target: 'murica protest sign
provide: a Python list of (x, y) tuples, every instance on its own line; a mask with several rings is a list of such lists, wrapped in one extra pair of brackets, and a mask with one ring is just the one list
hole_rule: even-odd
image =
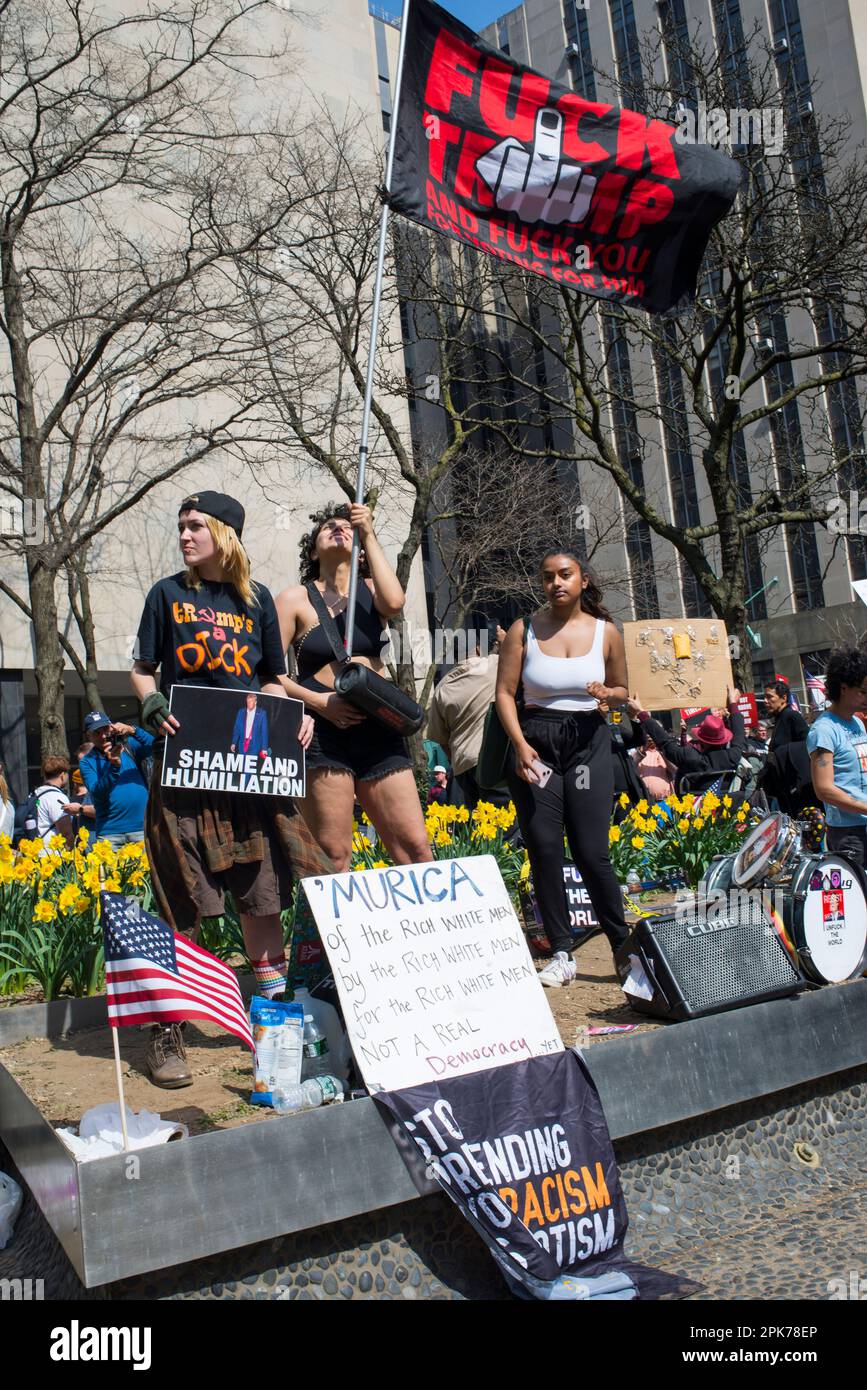
[(332, 966), (356, 1060), (370, 1089), (394, 1090), (442, 1077), (457, 1076), (561, 1051), (563, 1046), (495, 858), (481, 856), (306, 879), (302, 881)]
[(249, 691), (190, 685), (175, 685), (171, 692), (170, 707), (181, 728), (165, 741), (161, 785), (198, 790), (299, 798), (305, 795), (305, 759), (298, 737), (303, 713), (302, 702)]

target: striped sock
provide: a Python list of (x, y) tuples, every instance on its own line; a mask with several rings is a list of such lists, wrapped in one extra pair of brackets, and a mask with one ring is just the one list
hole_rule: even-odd
[(285, 957), (273, 958), (266, 956), (260, 960), (252, 962), (258, 993), (262, 996), (270, 999), (284, 992), (287, 985), (288, 969)]

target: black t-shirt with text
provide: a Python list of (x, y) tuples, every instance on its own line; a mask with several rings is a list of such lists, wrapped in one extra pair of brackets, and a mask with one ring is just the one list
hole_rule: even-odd
[(197, 589), (190, 587), (183, 572), (157, 582), (148, 593), (139, 627), (134, 655), (136, 659), (160, 668), (160, 689), (167, 697), (173, 684), (181, 683), (256, 690), (287, 670), (276, 611), (270, 591), (260, 584), (255, 587), (256, 601), (246, 608), (233, 584), (202, 581)]

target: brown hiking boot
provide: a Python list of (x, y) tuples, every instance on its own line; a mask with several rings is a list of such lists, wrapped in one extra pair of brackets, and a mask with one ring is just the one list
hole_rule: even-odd
[(153, 1025), (146, 1061), (152, 1083), (166, 1089), (180, 1088), (192, 1084), (193, 1079), (186, 1063), (186, 1053), (181, 1026), (176, 1022), (167, 1027)]

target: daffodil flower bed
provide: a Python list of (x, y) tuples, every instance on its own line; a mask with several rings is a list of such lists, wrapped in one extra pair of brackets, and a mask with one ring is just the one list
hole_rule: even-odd
[[(504, 808), (480, 801), (471, 813), (467, 807), (433, 803), (426, 809), (425, 824), (435, 859), (460, 858), (475, 855), (494, 855), (506, 885), (513, 899), (528, 880), (530, 871), (529, 860), (525, 850), (517, 848), (506, 839), (506, 833), (514, 826), (516, 815), (513, 803)], [(363, 833), (358, 823), (354, 823), (352, 869), (374, 869), (391, 866), (392, 860), (385, 855), (382, 845), (373, 846)], [(370, 825), (365, 815), (362, 824)]]
[(72, 849), (61, 836), (23, 840), (15, 851), (7, 835), (0, 837), (0, 994), (22, 993), (33, 981), (40, 986), (47, 1002), (58, 997), (66, 983), (77, 998), (98, 992), (104, 985), (104, 965), (99, 896), (100, 888), (141, 897), (147, 907), (151, 896), (147, 861), (143, 844), (126, 844), (115, 853), (107, 839), (90, 844), (89, 832), (82, 828)]
[[(689, 888), (695, 888), (715, 856), (737, 853), (745, 833), (759, 818), (746, 801), (736, 805), (732, 798), (708, 792), (701, 796), (689, 793), (680, 798), (674, 795), (652, 805), (644, 799), (629, 810), (623, 820), (609, 829), (609, 854), (619, 880), (624, 883), (634, 869), (640, 878), (664, 882), (681, 878)], [(625, 793), (619, 801), (623, 810), (630, 806)]]
[[(8, 837), (0, 837), (0, 995), (20, 994), (35, 982), (48, 1002), (66, 991), (79, 998), (104, 989), (104, 967), (99, 888), (139, 897), (145, 910), (154, 910), (145, 845), (128, 843), (115, 852), (107, 840), (91, 843), (87, 829), (82, 829), (71, 850), (61, 836), (23, 841), (14, 851)], [(622, 884), (634, 868), (642, 880), (669, 881), (678, 877), (694, 889), (715, 855), (737, 852), (744, 834), (758, 818), (745, 801), (736, 807), (731, 797), (672, 796), (654, 806), (642, 800), (609, 830), (610, 859)], [(515, 809), (481, 801), (472, 813), (465, 807), (432, 803), (424, 819), (435, 859), (493, 854), (517, 908), (519, 894), (529, 889), (530, 867), (527, 853), (506, 838), (516, 819)], [(230, 900), (224, 917), (203, 921), (199, 941), (223, 960), (244, 960), (244, 941), (237, 912)], [(354, 823), (352, 869), (389, 868), (391, 858)], [(282, 914), (286, 939), (292, 936), (293, 911)]]

